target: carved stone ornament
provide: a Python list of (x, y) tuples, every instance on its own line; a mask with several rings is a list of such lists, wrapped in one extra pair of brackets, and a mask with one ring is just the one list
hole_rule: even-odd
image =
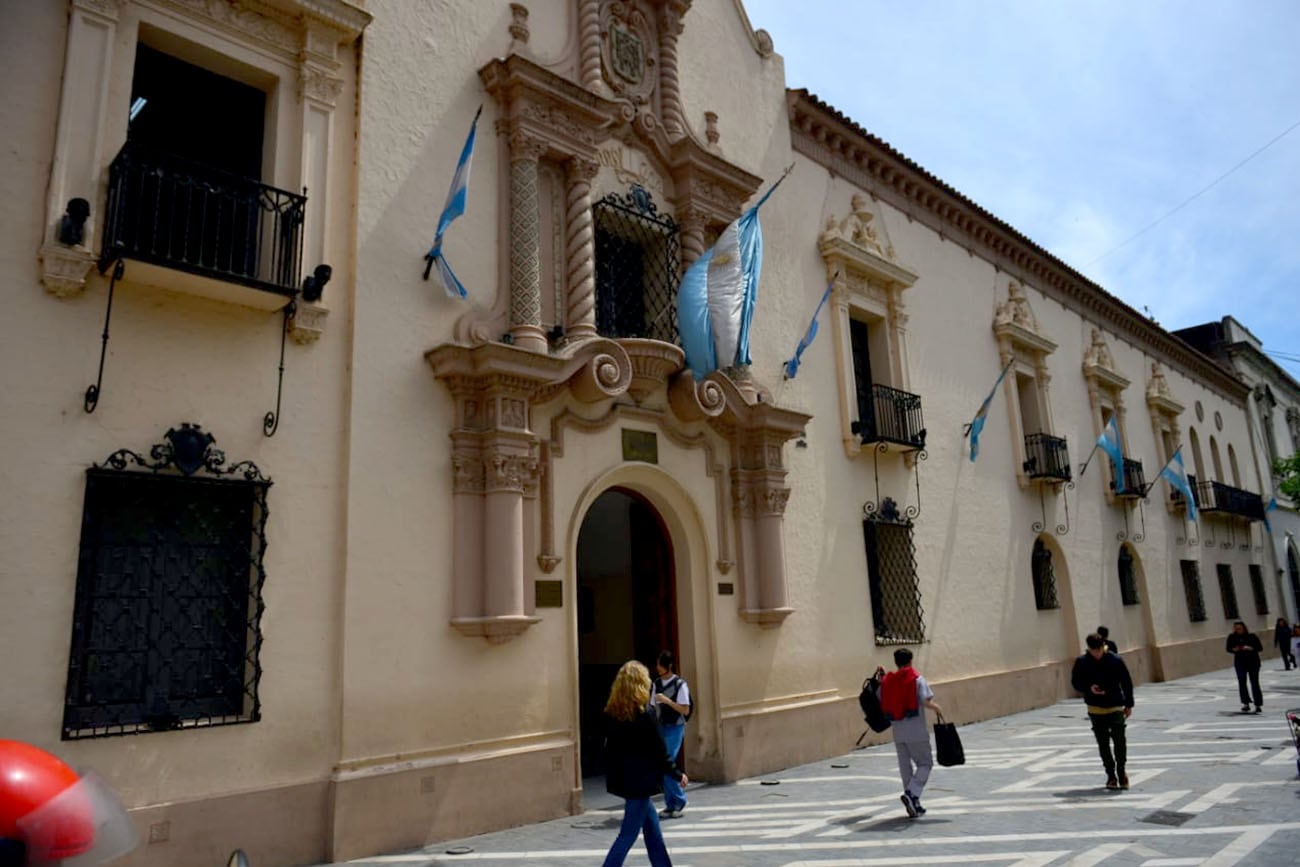
[(875, 215), (870, 206), (870, 200), (866, 195), (859, 193), (853, 196), (851, 202), (851, 213), (839, 221), (833, 215), (829, 216), (822, 238), (841, 238), (856, 246), (892, 261), (896, 258), (892, 246), (887, 248), (882, 245), (876, 228), (872, 225)]
[(869, 199), (865, 194), (859, 193), (852, 196), (850, 213), (842, 219), (830, 215), (819, 238), (818, 247), (827, 268), (828, 277), (834, 279), (837, 272), (847, 285), (860, 286), (870, 285), (881, 291), (881, 300), (892, 291), (904, 289), (916, 283), (917, 275), (897, 262), (895, 252), (887, 238), (883, 238)]
[(1091, 331), (1091, 340), (1083, 360), (1083, 369), (1085, 377), (1117, 392), (1122, 391), (1129, 385), (1129, 380), (1118, 373), (1112, 353), (1104, 336), (1100, 329), (1094, 328)]
[(42, 262), (42, 281), (48, 293), (62, 299), (78, 295), (85, 289), (87, 277), (95, 264), (95, 257), (89, 251), (79, 247), (69, 247), (55, 243), (50, 243), (41, 248), (39, 256)]
[(1031, 309), (1026, 293), (1019, 283), (1012, 279), (1008, 286), (1007, 300), (996, 308), (993, 326), (995, 333), (1003, 342), (1003, 357), (1008, 360), (1012, 351), (1019, 351), (1037, 360), (1037, 366), (1042, 366), (1043, 356), (1052, 353), (1058, 345), (1041, 333), (1038, 322)]
[(342, 79), (314, 66), (304, 64), (301, 69), (299, 79), (300, 95), (304, 98), (310, 98), (331, 107), (335, 105), (342, 88), (343, 83)]
[(1034, 333), (1038, 332), (1039, 326), (1021, 286), (1013, 280), (1008, 287), (1008, 296), (1006, 301), (996, 309), (995, 324), (1003, 324), (1014, 323)]
[(601, 54), (605, 80), (614, 93), (639, 105), (647, 104), (658, 80), (657, 34), (653, 19), (635, 3), (611, 2), (603, 7), (601, 21)]
[(325, 324), (329, 314), (329, 308), (312, 302), (298, 301), (289, 322), (289, 335), (296, 343), (304, 345), (316, 342), (324, 332)]
[(1166, 415), (1177, 417), (1186, 407), (1175, 399), (1165, 377), (1163, 370), (1158, 362), (1152, 362), (1151, 371), (1146, 390), (1146, 398), (1148, 405)]

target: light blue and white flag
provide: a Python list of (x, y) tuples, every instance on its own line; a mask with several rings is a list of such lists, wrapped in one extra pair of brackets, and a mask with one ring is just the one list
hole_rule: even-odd
[(1272, 531), (1271, 525), (1268, 518), (1268, 513), (1271, 511), (1277, 510), (1279, 507), (1275, 496), (1270, 498), (1268, 503), (1264, 510), (1264, 525), (1266, 532), (1271, 535)]
[(761, 274), (762, 234), (757, 211), (790, 172), (786, 172), (757, 202), (722, 232), (716, 243), (689, 267), (678, 289), (677, 303), (678, 325), (687, 365), (697, 381), (721, 367), (750, 364), (749, 333)]
[(799, 342), (793, 357), (784, 364), (784, 375), (786, 379), (793, 379), (797, 374), (801, 361), (802, 354), (811, 344), (817, 335), (819, 326), (818, 319), (821, 311), (831, 294), (834, 285), (832, 281), (827, 287), (816, 308), (806, 332)]
[(1124, 491), (1123, 455), (1116, 423), (1116, 419), (1113, 415), (1106, 425), (1093, 450), (1080, 472), (1081, 479), (1095, 450), (1100, 449), (1110, 457), (1114, 470), (1115, 491), (1119, 493)]
[(1004, 366), (994, 383), (988, 395), (981, 404), (972, 420), (966, 427), (964, 434), (970, 437), (970, 461), (975, 462), (979, 452), (979, 437), (985, 424), (989, 407), (996, 394), (998, 388), (1014, 362), (1014, 358)]
[(428, 279), (432, 268), (436, 264), (445, 290), (449, 297), (465, 299), (468, 293), (449, 266), (442, 251), (443, 237), (452, 222), (465, 212), (477, 123), (482, 111), (481, 105), (475, 116), (461, 153), (444, 208), (438, 222), (433, 245), (425, 257), (426, 263), (424, 279)]
[(1164, 478), (1174, 490), (1181, 494), (1187, 507), (1188, 517), (1193, 521), (1197, 521), (1197, 511), (1195, 499), (1187, 475), (1181, 454), (1181, 446), (1160, 472), (1158, 478)]

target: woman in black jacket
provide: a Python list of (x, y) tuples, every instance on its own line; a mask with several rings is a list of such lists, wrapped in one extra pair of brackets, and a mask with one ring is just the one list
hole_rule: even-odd
[(1279, 617), (1276, 622), (1274, 637), (1274, 644), (1278, 649), (1286, 670), (1297, 666), (1297, 662), (1292, 650), (1292, 628), (1285, 618)]
[[(1250, 711), (1250, 702), (1252, 698), (1255, 706), (1254, 713), (1260, 713), (1262, 709), (1262, 693), (1259, 682), (1262, 645), (1258, 637), (1249, 631), (1243, 621), (1238, 620), (1234, 624), (1233, 631), (1227, 638), (1225, 650), (1233, 655), (1243, 713)], [(1248, 677), (1250, 682), (1250, 692), (1246, 691)]]
[(634, 660), (624, 663), (617, 674), (605, 708), (607, 767), (607, 791), (625, 800), (624, 815), (619, 833), (603, 863), (603, 867), (621, 867), (638, 834), (643, 833), (651, 867), (672, 867), (662, 836), (658, 816), (651, 799), (659, 790), (664, 775), (674, 778), (686, 785), (688, 777), (674, 768), (654, 717), (648, 709), (651, 692), (651, 682), (648, 670), (643, 664)]

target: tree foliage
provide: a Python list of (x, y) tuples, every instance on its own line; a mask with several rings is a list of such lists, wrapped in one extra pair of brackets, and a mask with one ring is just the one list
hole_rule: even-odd
[(1280, 491), (1294, 502), (1300, 501), (1300, 451), (1288, 458), (1279, 459), (1275, 462), (1274, 469), (1275, 475), (1280, 478)]

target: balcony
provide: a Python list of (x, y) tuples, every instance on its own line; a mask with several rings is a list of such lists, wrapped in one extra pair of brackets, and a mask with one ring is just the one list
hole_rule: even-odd
[(1261, 521), (1265, 519), (1263, 498), (1258, 494), (1234, 487), (1215, 481), (1192, 481), (1192, 488), (1199, 510), (1206, 513), (1219, 512), (1253, 521)]
[[(1138, 460), (1125, 457), (1123, 461), (1123, 482), (1122, 489), (1116, 492), (1116, 496), (1129, 499), (1141, 499), (1145, 493), (1146, 485), (1142, 463)], [(1111, 482), (1113, 490), (1116, 483)]]
[(118, 258), (137, 263), (123, 279), (161, 288), (271, 310), (284, 308), (299, 286), (306, 197), (164, 153), (141, 148), (128, 142), (111, 164), (101, 267)]
[(926, 440), (926, 430), (923, 423), (921, 398), (917, 395), (875, 383), (871, 388), (871, 398), (865, 418), (852, 422), (851, 431), (860, 437), (862, 444), (887, 443), (899, 445), (907, 449), (924, 449)]
[(1071, 481), (1072, 477), (1067, 444), (1064, 438), (1040, 433), (1025, 436), (1026, 459), (1023, 464), (1024, 473), (1032, 480), (1041, 480), (1051, 483), (1063, 483)]

